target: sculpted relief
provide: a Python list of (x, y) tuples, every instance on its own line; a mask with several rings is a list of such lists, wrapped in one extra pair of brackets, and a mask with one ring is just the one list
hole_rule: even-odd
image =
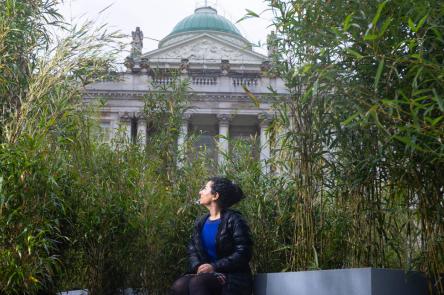
[[(213, 33), (213, 35), (219, 38), (227, 41), (233, 44), (242, 48), (250, 48), (251, 46), (247, 43), (236, 38), (231, 37), (226, 34), (221, 34)], [(189, 34), (182, 34), (166, 41), (161, 45), (161, 47), (165, 47), (178, 43), (196, 36), (196, 33), (191, 33)]]
[(192, 38), (195, 35), (193, 34), (184, 34), (180, 36), (176, 36), (172, 39), (165, 41), (162, 45), (162, 47), (165, 47), (173, 44), (176, 43)]
[(261, 62), (261, 60), (254, 56), (218, 42), (203, 38), (205, 39), (199, 39), (192, 43), (188, 44), (163, 52), (150, 56), (150, 58), (169, 59), (181, 59), (185, 58), (191, 61), (194, 60), (205, 60), (209, 62), (213, 61), (218, 62), (222, 59), (230, 60), (232, 62), (242, 62), (252, 61)]
[(235, 38), (227, 36), (226, 34), (216, 34), (216, 36), (227, 41), (232, 43), (242, 48), (246, 47), (249, 44), (247, 44), (243, 41), (241, 41)]

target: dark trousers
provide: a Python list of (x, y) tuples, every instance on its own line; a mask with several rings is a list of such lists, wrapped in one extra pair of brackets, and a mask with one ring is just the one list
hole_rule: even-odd
[(217, 295), (221, 294), (222, 288), (222, 284), (218, 278), (212, 273), (203, 273), (196, 275), (187, 275), (183, 276), (176, 280), (170, 290), (170, 294), (175, 295)]

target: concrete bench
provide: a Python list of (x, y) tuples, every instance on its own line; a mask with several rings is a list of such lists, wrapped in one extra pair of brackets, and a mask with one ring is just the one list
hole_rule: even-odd
[[(356, 268), (354, 269), (343, 269), (312, 271), (269, 273), (256, 274), (254, 282), (254, 295), (429, 295), (427, 280), (423, 274), (418, 272), (406, 272), (402, 270), (367, 268)], [(74, 290), (66, 292), (60, 292), (59, 295), (88, 295), (87, 290)], [(139, 294), (131, 289), (126, 289), (124, 295), (134, 295)]]
[(427, 280), (424, 275), (418, 272), (406, 272), (402, 270), (367, 268), (357, 268), (353, 269), (343, 269), (312, 271), (256, 274), (254, 284), (254, 295), (284, 295), (288, 294), (297, 295), (426, 295), (430, 294), (428, 290)]

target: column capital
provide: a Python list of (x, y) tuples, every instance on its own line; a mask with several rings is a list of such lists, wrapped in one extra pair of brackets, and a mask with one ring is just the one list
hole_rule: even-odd
[(135, 114), (134, 112), (135, 119), (136, 117), (138, 121), (145, 121), (146, 119), (145, 114), (142, 112), (136, 112)]
[(257, 114), (260, 124), (261, 127), (265, 127), (268, 126), (272, 119), (272, 115), (268, 113), (264, 112)]
[(118, 116), (121, 121), (129, 121), (134, 117), (134, 113), (130, 112), (119, 112)]
[(234, 117), (230, 114), (217, 114), (216, 116), (219, 122), (219, 124), (224, 124), (228, 125), (232, 119)]
[(185, 113), (183, 114), (182, 115), (182, 120), (185, 121), (189, 121), (191, 119), (191, 115), (193, 114), (189, 113)]

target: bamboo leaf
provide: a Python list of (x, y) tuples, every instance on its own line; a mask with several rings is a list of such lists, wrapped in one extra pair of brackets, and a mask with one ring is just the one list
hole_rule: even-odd
[(319, 269), (319, 263), (318, 254), (314, 245), (312, 245), (312, 246), (314, 253), (314, 265), (316, 269)]
[(379, 36), (376, 34), (365, 34), (364, 39), (366, 41), (371, 41), (376, 40)]
[(397, 105), (403, 103), (398, 100), (392, 100), (386, 99), (382, 99), (381, 102), (383, 104), (390, 107), (393, 107)]
[(305, 64), (302, 69), (302, 71), (305, 75), (306, 74), (312, 69), (313, 65), (311, 64)]
[(248, 89), (246, 85), (242, 85), (243, 89), (247, 95), (252, 101), (257, 108), (261, 107), (260, 106), (260, 102), (256, 96)]
[(435, 88), (433, 88), (432, 91), (434, 95), (433, 100), (437, 102), (438, 106), (440, 111), (444, 112), (444, 101), (438, 94)]
[(247, 15), (251, 16), (252, 17), (259, 17), (259, 15), (253, 11), (249, 9), (246, 9), (247, 13)]
[(287, 250), (291, 249), (291, 246), (285, 245), (283, 246), (273, 250), (272, 252), (278, 252)]
[(444, 116), (440, 116), (432, 120), (431, 124), (432, 126), (436, 126), (444, 117)]
[(34, 277), (35, 276), (30, 275), (29, 278), (29, 280), (33, 282), (34, 283), (39, 283), (39, 280)]
[(331, 32), (332, 30), (334, 34), (338, 36), (342, 36), (343, 35), (341, 31), (337, 28), (335, 27), (331, 27), (330, 30), (331, 28)]
[(303, 95), (301, 99), (301, 101), (304, 105), (312, 95), (313, 93), (313, 86), (311, 86)]
[(247, 13), (241, 18), (237, 21), (235, 22), (238, 23), (250, 18), (259, 18), (260, 16), (256, 13), (253, 11), (249, 9), (246, 9)]
[(436, 28), (435, 27), (431, 28), (431, 29), (435, 35), (435, 38), (441, 42), (442, 43), (444, 43), (444, 41), (442, 33)]
[(363, 58), (364, 56), (362, 55), (358, 52), (350, 48), (346, 48), (346, 50), (345, 48), (346, 52), (356, 57), (358, 60)]
[(391, 18), (389, 18), (385, 20), (380, 30), (379, 36), (385, 35), (384, 34), (385, 32), (390, 25), (393, 19)]
[(388, 1), (389, 0), (387, 0), (383, 2), (378, 5), (378, 8), (375, 16), (372, 21), (373, 28), (375, 28), (377, 23), (379, 20), (382, 12), (384, 8)]
[(293, 72), (291, 76), (291, 79), (294, 79), (298, 76), (299, 72), (297, 68), (295, 68), (291, 70), (293, 71)]
[(350, 27), (350, 23), (354, 14), (353, 11), (351, 14), (347, 15), (347, 16), (344, 21), (343, 24), (343, 30), (347, 32)]
[(113, 3), (110, 4), (98, 12), (98, 14), (101, 14), (107, 10), (115, 4)]
[(360, 115), (360, 112), (358, 112), (350, 116), (345, 120), (341, 122), (342, 127), (343, 126), (346, 126), (350, 124), (354, 119)]
[(384, 65), (384, 56), (383, 56), (379, 63), (375, 77), (374, 90), (376, 92), (377, 92), (380, 79), (383, 71)]
[(410, 17), (408, 20), (408, 25), (411, 31), (416, 32), (416, 28), (414, 23), (412, 19)]
[(384, 126), (381, 123), (379, 119), (379, 116), (377, 111), (379, 107), (376, 103), (375, 105), (372, 106), (367, 113), (367, 115), (370, 115), (373, 119), (375, 123), (381, 130), (385, 130)]
[(423, 26), (425, 22), (428, 17), (428, 14), (427, 14), (423, 16), (420, 20), (416, 26), (416, 30), (418, 31)]
[(419, 151), (425, 151), (424, 149), (415, 143), (412, 139), (412, 138), (404, 136), (394, 135), (393, 138), (408, 146), (413, 148)]

